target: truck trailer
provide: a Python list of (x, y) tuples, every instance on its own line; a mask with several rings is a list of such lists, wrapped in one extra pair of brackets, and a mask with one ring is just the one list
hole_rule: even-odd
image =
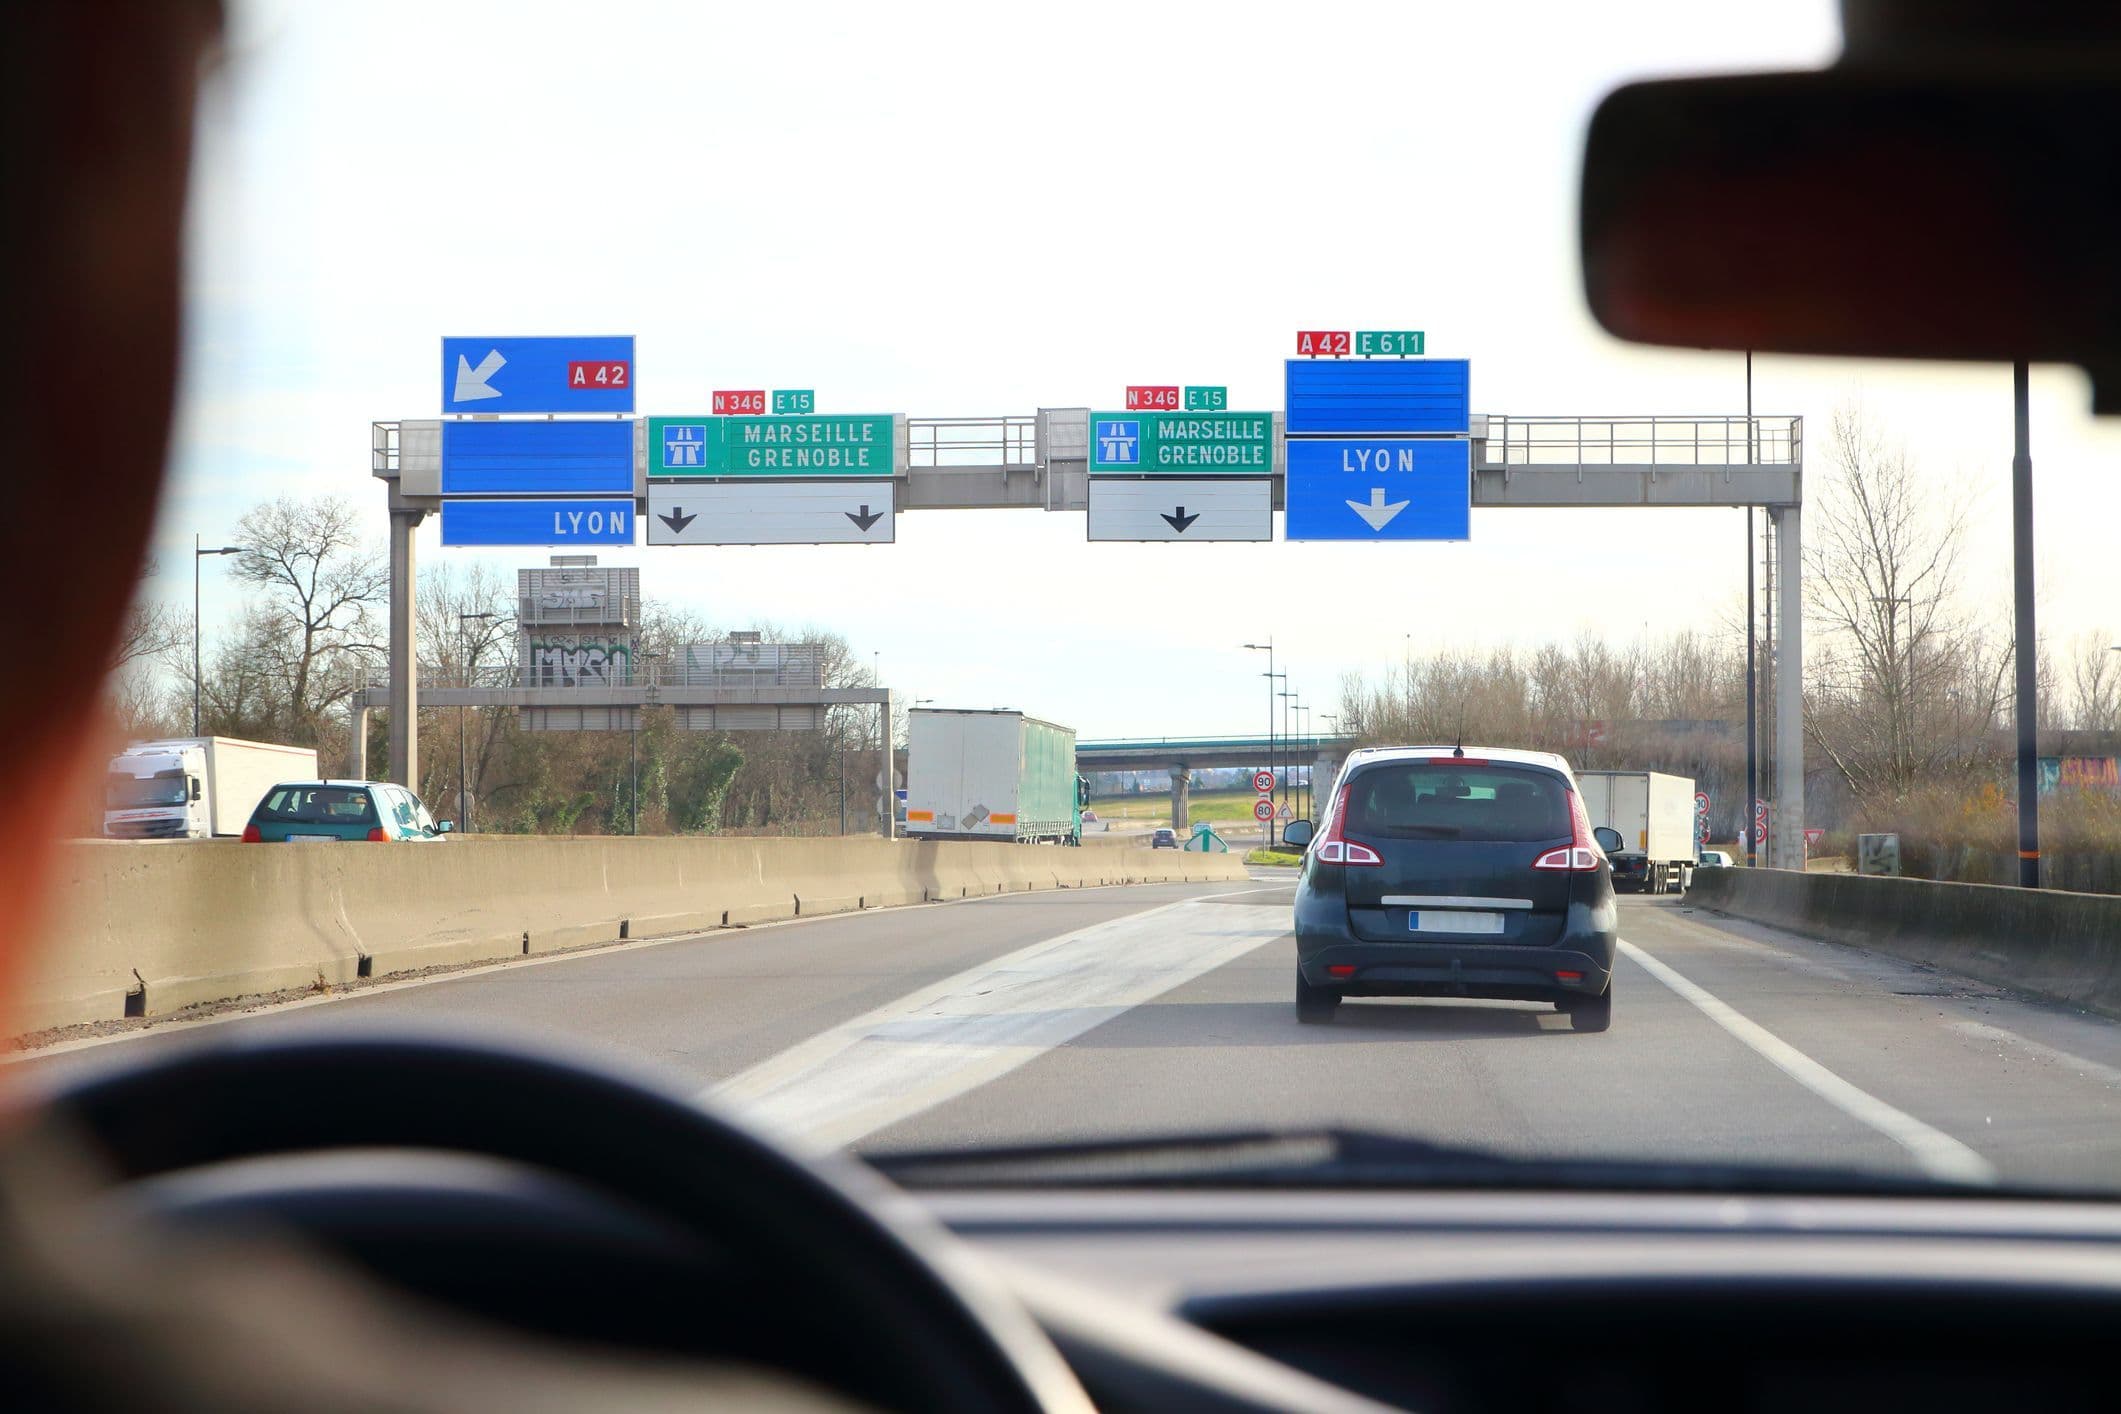
[(906, 833), (913, 838), (1080, 844), (1086, 785), (1076, 774), (1074, 730), (1012, 711), (927, 708), (908, 713)]
[(117, 839), (197, 839), (240, 836), (262, 797), (277, 783), (318, 779), (318, 758), (314, 749), (217, 737), (193, 737), (134, 742), (111, 760), (107, 769), (103, 835)]
[(1615, 889), (1659, 893), (1684, 891), (1698, 857), (1695, 817), (1695, 784), (1692, 779), (1651, 771), (1578, 771), (1578, 786), (1592, 827), (1608, 826), (1620, 833), (1621, 848), (1610, 852)]

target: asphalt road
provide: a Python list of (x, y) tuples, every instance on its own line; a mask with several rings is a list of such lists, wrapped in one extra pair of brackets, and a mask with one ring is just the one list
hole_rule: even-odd
[(1625, 899), (1613, 1030), (1577, 1035), (1557, 1012), (1520, 1004), (1378, 1000), (1349, 1001), (1330, 1027), (1299, 1027), (1293, 1015), (1288, 881), (1265, 876), (1250, 883), (1052, 892), (826, 918), (516, 964), (83, 1045), (18, 1061), (44, 1082), (239, 1033), (328, 1034), (385, 1027), (560, 1044), (739, 1104), (789, 1134), (862, 1148), (938, 1147), (1260, 1127), (1348, 1125), (1526, 1154), (1825, 1164), (2076, 1189), (2121, 1187), (2121, 1025), (1884, 958), (1706, 915), (1675, 899)]

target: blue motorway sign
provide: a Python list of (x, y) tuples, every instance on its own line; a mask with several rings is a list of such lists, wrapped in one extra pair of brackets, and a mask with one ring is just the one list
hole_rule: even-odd
[(1431, 434), (1464, 436), (1470, 433), (1469, 359), (1322, 360), (1290, 359), (1285, 364), (1285, 432), (1289, 435)]
[(444, 495), (543, 495), (575, 493), (629, 495), (635, 490), (634, 433), (631, 421), (483, 421), (443, 422), (441, 430), (442, 454), (441, 488)]
[(1470, 441), (1461, 439), (1361, 439), (1289, 440), (1286, 445), (1285, 538), (1291, 540), (1464, 540), (1469, 539), (1471, 482)]
[(635, 509), (632, 500), (508, 500), (444, 501), (440, 515), (443, 546), (528, 546), (631, 545), (635, 538)]
[(1093, 444), (1091, 460), (1099, 465), (1115, 467), (1138, 466), (1141, 461), (1141, 421), (1140, 417), (1118, 418), (1093, 417), (1091, 432)]
[(634, 411), (634, 340), (632, 336), (572, 336), (564, 337), (445, 337), (442, 341), (442, 410), (445, 414), (582, 413), (628, 414)]

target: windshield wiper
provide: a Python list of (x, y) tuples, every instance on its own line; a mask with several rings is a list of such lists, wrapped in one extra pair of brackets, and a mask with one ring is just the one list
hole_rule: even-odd
[(1215, 1188), (1548, 1189), (1833, 1195), (1994, 1196), (1991, 1187), (1855, 1169), (1681, 1161), (1521, 1157), (1478, 1148), (1351, 1128), (1285, 1132), (1249, 1131), (969, 1150), (863, 1153), (860, 1157), (897, 1183), (910, 1188), (1046, 1188), (1171, 1187)]

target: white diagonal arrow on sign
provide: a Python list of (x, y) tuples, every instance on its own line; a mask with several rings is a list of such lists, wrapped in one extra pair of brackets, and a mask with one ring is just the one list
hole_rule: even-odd
[(475, 370), (464, 355), (460, 354), (452, 401), (461, 402), (502, 396), (502, 391), (489, 386), (488, 381), (508, 361), (498, 349), (491, 349)]
[(1383, 488), (1372, 488), (1368, 504), (1350, 500), (1344, 502), (1375, 531), (1379, 531), (1410, 503), (1405, 500), (1388, 504), (1384, 500), (1385, 492)]

